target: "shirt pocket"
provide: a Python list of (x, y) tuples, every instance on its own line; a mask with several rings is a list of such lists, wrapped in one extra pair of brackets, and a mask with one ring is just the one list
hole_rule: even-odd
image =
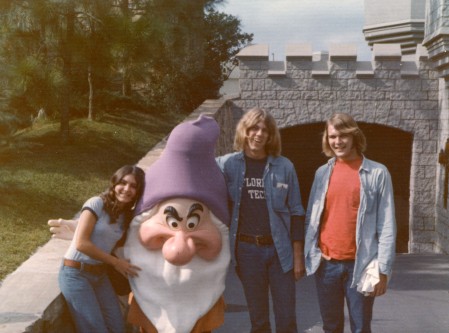
[(282, 187), (273, 187), (272, 194), (273, 209), (277, 211), (285, 211), (287, 210), (287, 206), (286, 202), (288, 193), (288, 188)]
[(371, 189), (368, 189), (364, 191), (366, 200), (366, 211), (369, 213), (374, 211), (377, 206), (377, 196), (375, 191)]

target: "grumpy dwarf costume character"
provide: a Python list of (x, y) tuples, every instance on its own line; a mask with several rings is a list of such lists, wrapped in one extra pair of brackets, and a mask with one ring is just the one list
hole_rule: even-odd
[(144, 193), (136, 208), (136, 216), (131, 223), (125, 247), (125, 257), (142, 269), (137, 277), (130, 279), (133, 296), (130, 305), (128, 320), (132, 324), (140, 326), (145, 332), (173, 333), (206, 332), (219, 327), (224, 321), (224, 303), (222, 298), (227, 270), (230, 260), (228, 233), (229, 214), (227, 203), (227, 190), (223, 175), (215, 162), (214, 149), (219, 133), (219, 127), (213, 118), (201, 115), (197, 120), (183, 123), (174, 128), (168, 139), (166, 147), (160, 158), (147, 169), (146, 173)]

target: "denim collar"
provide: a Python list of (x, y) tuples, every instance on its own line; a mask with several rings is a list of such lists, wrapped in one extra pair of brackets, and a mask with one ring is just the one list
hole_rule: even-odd
[[(267, 158), (267, 164), (272, 165), (274, 165), (278, 164), (279, 158), (272, 155), (268, 155)], [(239, 151), (238, 153), (238, 157), (243, 163), (244, 159), (244, 153), (243, 151)]]
[[(368, 172), (371, 170), (371, 166), (369, 162), (371, 160), (367, 159), (362, 153), (362, 163), (360, 168), (359, 171), (363, 171)], [(329, 159), (327, 163), (329, 167), (333, 168), (335, 165), (336, 159), (337, 158), (333, 157)]]

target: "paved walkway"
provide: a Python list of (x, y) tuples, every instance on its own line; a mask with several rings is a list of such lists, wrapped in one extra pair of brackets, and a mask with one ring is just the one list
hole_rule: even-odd
[[(372, 327), (373, 333), (449, 333), (449, 255), (426, 255), (402, 254), (397, 257), (393, 276), (386, 294), (376, 299)], [(250, 325), (247, 309), (240, 282), (231, 269), (228, 276), (227, 286), (225, 297), (228, 307), (225, 317), (225, 324), (213, 333), (245, 333), (250, 331)], [(300, 333), (322, 333), (322, 323), (320, 318), (313, 277), (306, 277), (297, 283), (297, 316)], [(345, 333), (350, 333), (348, 318), (346, 317)]]

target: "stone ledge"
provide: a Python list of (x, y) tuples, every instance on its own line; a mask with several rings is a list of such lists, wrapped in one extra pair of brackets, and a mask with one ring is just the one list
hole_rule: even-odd
[(32, 327), (44, 317), (44, 313), (60, 294), (58, 283), (58, 274), (61, 263), (61, 259), (69, 245), (68, 241), (56, 239), (52, 239), (47, 243), (38, 249), (35, 254), (22, 264), (19, 268), (4, 279), (0, 289), (0, 333), (40, 332)]
[(402, 56), (400, 44), (374, 44), (373, 49), (374, 60), (379, 61), (400, 61)]
[(355, 61), (357, 58), (357, 48), (355, 44), (331, 44), (330, 48), (329, 49), (329, 57), (330, 61)]
[(287, 44), (286, 47), (286, 57), (287, 61), (304, 60), (312, 61), (313, 51), (312, 46), (313, 45), (304, 43), (305, 44)]
[(263, 60), (268, 60), (269, 58), (269, 48), (268, 44), (255, 44), (246, 47), (239, 52), (236, 56), (238, 58), (245, 58)]

